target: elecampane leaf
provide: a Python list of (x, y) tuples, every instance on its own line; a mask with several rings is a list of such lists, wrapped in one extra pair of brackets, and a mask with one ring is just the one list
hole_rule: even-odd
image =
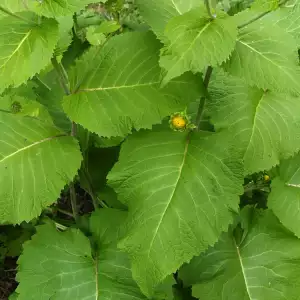
[(241, 242), (232, 231), (222, 235), (219, 241), (214, 247), (209, 249), (205, 254), (193, 259), (189, 265), (183, 267), (179, 274), (187, 286), (193, 285), (193, 295), (203, 300), (221, 300), (225, 299), (236, 300), (244, 300), (254, 299), (258, 300), (273, 299), (279, 300), (288, 299), (297, 299), (299, 296), (299, 280), (300, 270), (299, 265), (300, 251), (300, 241), (290, 232), (285, 229), (271, 211), (259, 212), (253, 212), (253, 217)]
[[(148, 299), (140, 291), (137, 285), (132, 278), (129, 259), (126, 254), (117, 249), (117, 241), (122, 231), (122, 225), (127, 213), (109, 208), (94, 212), (90, 220), (90, 227), (93, 239), (96, 243), (96, 248), (93, 256), (89, 240), (80, 230), (69, 229), (65, 232), (59, 232), (52, 223), (37, 227), (37, 233), (30, 242), (25, 243), (23, 253), (18, 261), (18, 270), (17, 279), (20, 283), (17, 290), (19, 294), (18, 300), (46, 300), (50, 299), (61, 300), (71, 299), (76, 300), (144, 300)], [(162, 298), (153, 298), (157, 300)]]
[(57, 42), (59, 37), (58, 30), (58, 23), (52, 19), (42, 19), (39, 24), (35, 23), (36, 19), (33, 14), (24, 12), (18, 15), (24, 19), (19, 19), (11, 16), (0, 18), (0, 93), (6, 88), (10, 86), (19, 86), (37, 73), (49, 64)]
[(195, 7), (197, 7), (202, 4), (197, 0), (163, 0), (159, 1), (155, 0), (150, 0), (146, 1), (142, 0), (136, 0), (135, 2), (143, 18), (151, 27), (156, 35), (162, 40), (164, 40), (164, 31), (167, 24), (173, 17), (183, 14), (188, 11)]
[(210, 97), (207, 103), (208, 113), (211, 117), (212, 122), (218, 131), (227, 130), (233, 134), (236, 145), (244, 154), (245, 174), (249, 174), (260, 171), (268, 170), (279, 163), (281, 159), (287, 158), (291, 156), (300, 149), (300, 137), (299, 133), (300, 123), (300, 104), (299, 97), (295, 97), (289, 94), (276, 93), (269, 91), (265, 92), (256, 88), (248, 87), (245, 82), (221, 72), (214, 77), (209, 86)]
[(273, 210), (276, 215), (282, 223), (284, 225), (289, 229), (295, 233), (299, 238), (300, 236), (299, 220), (300, 216), (299, 208), (300, 202), (300, 153), (291, 158), (281, 162), (279, 168), (279, 176), (272, 180), (272, 189), (268, 199), (268, 207)]
[(6, 222), (15, 224), (24, 221), (29, 221), (41, 213), (42, 208), (55, 202), (60, 193), (61, 189), (73, 179), (81, 163), (81, 155), (78, 144), (72, 137), (66, 135), (56, 128), (37, 119), (26, 117), (21, 117), (8, 113), (0, 112), (0, 184), (1, 188), (0, 193), (0, 223)]
[(297, 45), (292, 37), (275, 24), (268, 22), (258, 21), (241, 29), (237, 40), (236, 47), (231, 56), (229, 61), (225, 63), (224, 67), (231, 74), (244, 79), (248, 84), (257, 86), (263, 89), (268, 89), (291, 92), (300, 94), (300, 69), (297, 62)]
[(72, 94), (64, 99), (63, 107), (70, 119), (91, 131), (106, 137), (127, 135), (134, 128), (138, 130), (142, 128), (151, 128), (153, 124), (160, 123), (163, 118), (174, 112), (184, 110), (188, 103), (196, 99), (202, 94), (201, 79), (189, 73), (171, 82), (164, 88), (160, 89), (161, 71), (158, 62), (160, 44), (151, 32), (141, 33), (136, 32), (122, 35), (112, 38), (102, 47), (94, 47), (79, 61), (70, 75)]
[(229, 136), (216, 135), (212, 133), (200, 133), (174, 132), (169, 129), (158, 129), (152, 132), (144, 131), (129, 137), (122, 145), (119, 161), (108, 176), (108, 184), (114, 188), (118, 194), (120, 200), (129, 207), (129, 213), (127, 221), (128, 230), (123, 240), (119, 243), (119, 247), (130, 254), (132, 262), (133, 277), (147, 296), (151, 295), (155, 287), (168, 275), (175, 271), (181, 265), (216, 242), (221, 232), (227, 229), (228, 225), (232, 220), (232, 210), (238, 210), (239, 196), (242, 192), (243, 171), (241, 162), (231, 147)]
[(169, 42), (163, 50), (160, 62), (161, 66), (167, 70), (167, 74), (164, 78), (164, 83), (168, 83), (171, 79), (179, 76), (187, 71), (202, 72), (205, 67), (210, 66), (214, 67), (220, 64), (227, 59), (235, 47), (237, 35), (237, 27), (230, 17), (223, 12), (219, 11), (216, 18), (212, 20), (208, 15), (206, 9), (201, 6), (171, 20), (166, 27), (165, 34)]

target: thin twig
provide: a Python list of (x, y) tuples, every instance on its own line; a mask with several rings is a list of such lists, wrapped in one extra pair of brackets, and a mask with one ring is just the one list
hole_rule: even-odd
[(70, 184), (70, 199), (72, 208), (73, 216), (73, 217), (76, 221), (78, 217), (77, 210), (77, 199), (76, 192), (74, 184), (74, 182), (73, 182), (71, 183)]
[(51, 91), (51, 89), (37, 74), (34, 78), (36, 82), (40, 84), (50, 91)]
[(196, 121), (197, 130), (199, 130), (200, 125), (202, 116), (203, 114), (205, 103), (207, 96), (207, 90), (212, 73), (213, 69), (211, 66), (209, 66), (206, 71), (203, 83), (204, 84), (205, 92), (206, 95), (205, 95), (201, 97), (199, 105), (197, 114)]
[(56, 57), (54, 56), (51, 60), (52, 64), (58, 75), (60, 80), (60, 83), (62, 87), (63, 88), (66, 95), (70, 95), (71, 93), (69, 86), (69, 83), (64, 73), (65, 73), (64, 69), (61, 64), (57, 61)]
[[(264, 12), (260, 14), (254, 18), (241, 25), (238, 26), (238, 29), (241, 29), (262, 18), (270, 13), (274, 11), (275, 10), (271, 10)], [(284, 5), (288, 0), (285, 0), (279, 4), (278, 7), (280, 7)]]

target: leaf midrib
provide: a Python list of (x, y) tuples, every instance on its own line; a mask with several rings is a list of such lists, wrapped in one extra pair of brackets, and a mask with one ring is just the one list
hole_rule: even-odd
[(56, 138), (65, 137), (68, 135), (64, 134), (60, 134), (62, 135), (58, 135), (46, 138), (39, 141), (33, 143), (29, 145), (19, 149), (16, 151), (6, 156), (1, 160), (0, 159), (0, 163), (2, 163), (6, 160), (14, 156), (23, 151), (25, 151), (33, 147), (41, 144), (45, 142), (50, 141)]
[(175, 193), (177, 189), (180, 178), (181, 178), (182, 172), (185, 162), (187, 156), (188, 148), (189, 145), (191, 140), (191, 132), (187, 135), (186, 140), (185, 149), (184, 149), (182, 162), (179, 168), (179, 172), (178, 175), (173, 191), (171, 195), (164, 211), (154, 233), (153, 237), (149, 246), (148, 256), (148, 260), (152, 249), (152, 248), (154, 241), (157, 235), (159, 229), (165, 216), (168, 209), (173, 199)]

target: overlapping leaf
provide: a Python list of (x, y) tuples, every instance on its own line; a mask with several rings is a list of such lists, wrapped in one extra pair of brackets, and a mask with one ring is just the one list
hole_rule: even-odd
[(237, 35), (237, 29), (235, 24), (229, 16), (220, 11), (214, 20), (209, 17), (205, 8), (201, 6), (190, 11), (180, 16), (173, 18), (166, 26), (165, 34), (168, 39), (168, 43), (162, 52), (162, 56), (160, 62), (161, 66), (167, 70), (167, 74), (164, 79), (165, 83), (170, 81), (171, 79), (179, 76), (187, 71), (202, 72), (205, 67), (210, 66), (214, 67), (227, 59), (235, 47)]
[(132, 135), (123, 143), (119, 160), (108, 176), (109, 184), (117, 191), (119, 199), (129, 207), (129, 214), (127, 222), (128, 230), (119, 246), (130, 254), (132, 261), (133, 277), (146, 295), (151, 295), (155, 286), (184, 263), (203, 251), (210, 245), (214, 244), (222, 231), (226, 230), (232, 219), (232, 210), (237, 210), (243, 177), (242, 165), (230, 143), (230, 137), (211, 133), (183, 133), (173, 132), (169, 129), (158, 129), (152, 132), (145, 131)]
[[(37, 233), (30, 242), (25, 243), (24, 251), (18, 262), (19, 265), (17, 279), (20, 283), (17, 290), (19, 300), (47, 300), (54, 297), (58, 300), (72, 299), (77, 300), (129, 300), (136, 299), (147, 300), (131, 277), (130, 263), (126, 254), (121, 252), (117, 249), (116, 244), (122, 230), (122, 224), (126, 216), (126, 212), (108, 209), (93, 213), (90, 222), (90, 228), (97, 246), (94, 256), (92, 256), (92, 251), (89, 240), (80, 230), (72, 229), (65, 232), (58, 232), (53, 224), (44, 225), (37, 228)], [(167, 299), (165, 294), (160, 293), (155, 299)]]
[(142, 0), (136, 0), (136, 4), (145, 21), (149, 24), (157, 36), (162, 40), (164, 40), (164, 31), (167, 24), (173, 17), (180, 15), (190, 10), (195, 7), (197, 7), (202, 4), (197, 0), (184, 0), (186, 1), (178, 0), (163, 0), (159, 1), (155, 0), (150, 0), (146, 1)]
[(193, 259), (190, 264), (184, 267), (179, 275), (184, 281), (186, 285), (193, 285), (193, 295), (203, 300), (219, 300), (228, 299), (232, 300), (251, 299), (261, 300), (270, 299), (297, 299), (299, 295), (299, 277), (300, 273), (299, 258), (300, 241), (290, 232), (285, 229), (271, 211), (255, 212), (247, 227), (248, 227), (241, 240), (231, 231), (227, 234), (223, 234), (220, 240), (215, 246), (201, 256)]
[(63, 104), (65, 112), (73, 121), (94, 132), (101, 136), (124, 136), (133, 129), (151, 128), (153, 124), (158, 123), (166, 116), (174, 112), (183, 110), (188, 103), (198, 98), (201, 94), (201, 79), (189, 73), (171, 82), (164, 88), (160, 90), (161, 71), (158, 62), (160, 44), (151, 32), (141, 33), (129, 33), (113, 38), (103, 46), (92, 48), (77, 64), (70, 76), (72, 84), (73, 95), (66, 97)]
[(299, 97), (295, 97), (291, 95), (272, 92), (271, 91), (265, 92), (256, 88), (250, 88), (241, 80), (223, 73), (218, 73), (211, 82), (210, 87), (210, 99), (208, 103), (208, 111), (217, 130), (227, 129), (235, 136), (236, 146), (244, 152), (244, 160), (246, 173), (250, 174), (258, 171), (267, 170), (278, 164), (280, 160), (291, 156), (300, 149), (300, 137), (299, 133), (300, 119), (300, 104)]
[(268, 207), (271, 208), (280, 220), (286, 227), (292, 231), (300, 238), (300, 228), (299, 223), (300, 213), (299, 209), (300, 205), (300, 155), (298, 154), (293, 157), (280, 163), (279, 172), (279, 176), (272, 181), (272, 189), (268, 199)]
[(42, 69), (49, 64), (50, 60), (59, 37), (58, 32), (58, 25), (56, 21), (52, 19), (43, 19), (39, 24), (35, 23), (36, 19), (32, 13), (20, 13), (21, 20), (11, 16), (0, 18), (0, 93), (6, 88), (10, 86), (19, 86)]
[(236, 47), (229, 60), (225, 65), (225, 69), (235, 76), (244, 78), (247, 83), (251, 85), (255, 85), (263, 89), (267, 89), (291, 92), (300, 94), (300, 69), (297, 63), (297, 45), (294, 39), (287, 33), (278, 26), (267, 21), (257, 21), (241, 29), (237, 40)]
[(37, 119), (26, 117), (19, 117), (10, 113), (0, 112), (0, 184), (1, 188), (0, 193), (0, 223), (19, 223), (23, 221), (29, 221), (33, 218), (38, 216), (43, 208), (55, 202), (60, 193), (61, 189), (72, 180), (80, 166), (81, 160), (81, 156), (78, 144), (73, 138), (64, 134), (56, 128)]

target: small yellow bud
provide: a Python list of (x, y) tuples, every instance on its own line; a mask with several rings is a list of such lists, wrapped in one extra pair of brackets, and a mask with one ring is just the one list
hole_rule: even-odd
[(266, 174), (264, 176), (264, 181), (269, 181), (270, 180), (270, 176)]
[(178, 129), (182, 129), (186, 127), (187, 123), (187, 121), (184, 117), (180, 116), (174, 116), (171, 121), (174, 128)]

